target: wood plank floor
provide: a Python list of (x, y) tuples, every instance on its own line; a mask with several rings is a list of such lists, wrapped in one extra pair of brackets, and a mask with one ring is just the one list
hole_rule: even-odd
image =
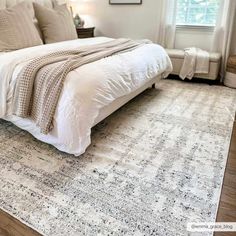
[(28, 227), (23, 224), (19, 221), (14, 218), (8, 214), (1, 210), (0, 211), (0, 236), (40, 236), (40, 234)]
[[(236, 123), (235, 121), (232, 137), (229, 155), (225, 174), (222, 192), (220, 202), (217, 218), (217, 222), (236, 222)], [(26, 226), (8, 214), (0, 210), (0, 236), (41, 236), (37, 232)], [(219, 232), (214, 234), (216, 236), (235, 236), (236, 232), (229, 233)]]
[[(227, 164), (225, 173), (223, 186), (221, 196), (219, 208), (217, 216), (217, 222), (236, 222), (236, 116), (235, 118), (234, 127), (232, 135), (231, 143), (230, 148)], [(214, 234), (216, 235), (214, 236), (235, 236), (236, 232), (230, 232), (232, 233), (226, 232), (218, 232)]]

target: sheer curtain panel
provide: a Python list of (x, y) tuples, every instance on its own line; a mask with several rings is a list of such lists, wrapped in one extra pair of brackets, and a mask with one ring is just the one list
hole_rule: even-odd
[(221, 0), (221, 5), (219, 11), (218, 19), (217, 20), (213, 38), (213, 42), (212, 51), (215, 52), (220, 52), (222, 55), (221, 80), (223, 81), (225, 76), (226, 70), (227, 60), (230, 54), (230, 50), (232, 41), (233, 29), (235, 17), (236, 5), (236, 0)]
[(165, 48), (174, 48), (175, 42), (176, 25), (177, 5), (177, 0), (160, 0), (161, 4), (160, 25), (159, 24), (158, 38), (157, 40), (159, 44), (160, 44)]

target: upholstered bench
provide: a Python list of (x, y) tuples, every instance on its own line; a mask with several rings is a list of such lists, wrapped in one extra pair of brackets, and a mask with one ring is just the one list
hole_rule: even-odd
[[(218, 77), (220, 67), (221, 59), (221, 54), (219, 53), (210, 53), (210, 69), (208, 74), (195, 74), (194, 77), (212, 80), (216, 80)], [(184, 50), (174, 49), (166, 49), (167, 52), (171, 60), (173, 65), (173, 69), (172, 74), (179, 75), (179, 74), (181, 70), (184, 59)]]
[(228, 60), (227, 67), (226, 77), (224, 83), (225, 85), (229, 87), (236, 88), (236, 55), (232, 56), (230, 56)]

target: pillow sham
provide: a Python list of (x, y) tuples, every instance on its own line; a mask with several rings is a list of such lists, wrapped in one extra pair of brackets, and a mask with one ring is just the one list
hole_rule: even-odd
[(18, 4), (13, 7), (2, 10), (0, 10), (0, 51), (10, 51), (30, 47), (43, 44), (38, 32), (33, 22), (32, 15), (28, 6), (25, 2), (23, 2)]
[(40, 28), (43, 34), (45, 44), (46, 43), (53, 43), (63, 41), (76, 39), (78, 38), (74, 23), (70, 12), (67, 8), (66, 4), (62, 5), (56, 5), (55, 4), (54, 9), (50, 9), (36, 3), (33, 3), (36, 18), (37, 18)]

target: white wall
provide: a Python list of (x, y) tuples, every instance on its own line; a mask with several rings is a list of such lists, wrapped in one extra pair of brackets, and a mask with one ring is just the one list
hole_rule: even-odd
[(213, 31), (202, 30), (198, 29), (177, 29), (176, 34), (175, 44), (175, 48), (184, 49), (182, 48), (191, 47), (197, 47), (202, 49), (205, 50), (211, 51), (211, 47), (213, 39)]
[[(86, 2), (87, 7), (86, 12), (90, 17), (85, 17), (88, 26), (96, 26), (96, 35), (98, 36), (102, 35), (115, 38), (122, 37), (128, 37), (136, 39), (147, 38), (155, 42), (156, 42), (158, 32), (159, 24), (159, 20), (161, 8), (161, 0), (143, 0), (143, 5), (109, 5), (109, 0), (82, 0)], [(193, 46), (199, 47), (206, 50), (210, 50), (212, 42), (212, 38), (213, 32), (201, 31), (194, 29), (190, 29), (186, 30), (177, 30), (176, 35), (176, 48), (183, 48)], [(236, 39), (236, 32), (235, 34), (235, 41)], [(236, 49), (236, 43), (235, 45), (235, 51)]]
[[(148, 38), (155, 41), (158, 28), (158, 18), (159, 16), (158, 7), (161, 1), (157, 0), (145, 0), (142, 5), (109, 5), (109, 0), (87, 0), (88, 8), (88, 14), (92, 17), (92, 21), (96, 28), (96, 35), (103, 35), (116, 38), (119, 37), (130, 37), (136, 39), (144, 38)], [(91, 25), (93, 23), (88, 23)]]

